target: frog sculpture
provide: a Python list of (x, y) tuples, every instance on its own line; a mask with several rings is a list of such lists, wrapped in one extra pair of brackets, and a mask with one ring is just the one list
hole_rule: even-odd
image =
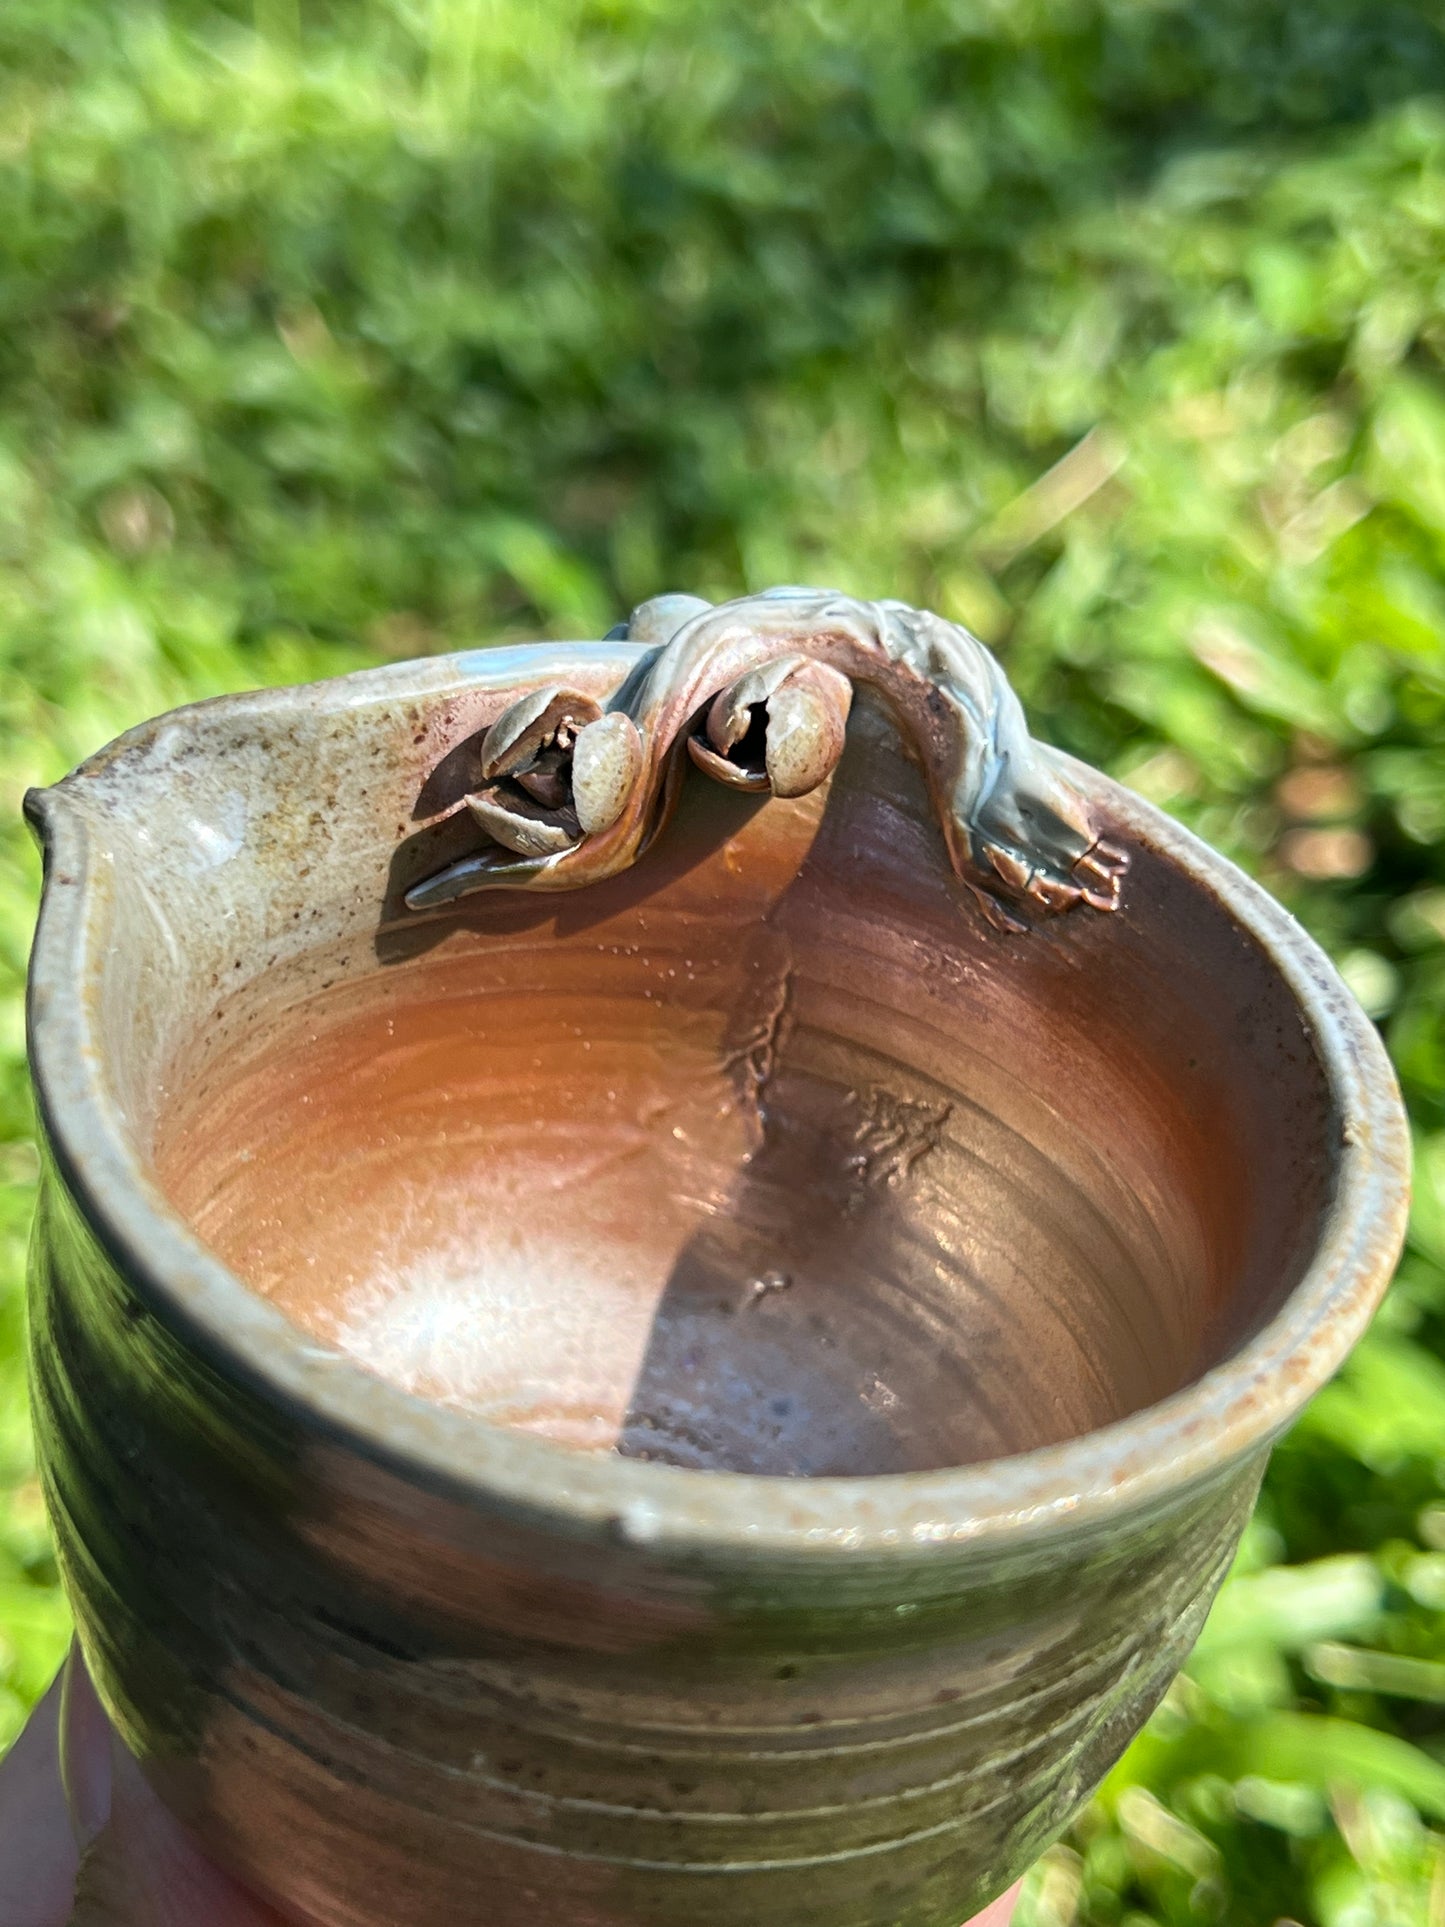
[(608, 638), (640, 645), (642, 653), (606, 702), (556, 683), (529, 691), (497, 717), (480, 746), (480, 784), (465, 800), (487, 844), (409, 890), (408, 907), (426, 910), (481, 889), (567, 890), (612, 876), (638, 859), (668, 818), (687, 759), (716, 781), (744, 790), (799, 797), (827, 781), (842, 755), (854, 688), (867, 688), (889, 709), (926, 777), (955, 871), (992, 922), (1007, 931), (1025, 929), (1010, 904), (1049, 914), (1081, 905), (1104, 913), (1118, 908), (1127, 858), (1101, 837), (1060, 756), (1030, 736), (1020, 703), (988, 649), (962, 627), (896, 601), (866, 602), (824, 590), (780, 588), (717, 605), (675, 594), (646, 602)]

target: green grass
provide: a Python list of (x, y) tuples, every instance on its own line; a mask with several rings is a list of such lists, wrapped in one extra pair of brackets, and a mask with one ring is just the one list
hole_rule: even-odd
[(1387, 1035), (1418, 1129), (1419, 1193), (1408, 1259), (1370, 1338), (1279, 1449), (1242, 1562), (1185, 1677), (1087, 1815), (1032, 1879), (1029, 1923), (1445, 1924), (1445, 28), (1435, 5), (1379, 0), (795, 0), (261, 0), (228, 8), (184, 0), (5, 0), (0, 35), (0, 1273), (0, 1743), (49, 1676), (65, 1640), (23, 1418), (19, 1283), (33, 1172), (19, 1005), (37, 869), (16, 821), (19, 798), (133, 721), (190, 696), (508, 636), (597, 634), (637, 599), (668, 586), (721, 595), (792, 579), (907, 597), (967, 621), (1001, 651), (1042, 732), (1119, 773), (1263, 877), (1324, 940)]

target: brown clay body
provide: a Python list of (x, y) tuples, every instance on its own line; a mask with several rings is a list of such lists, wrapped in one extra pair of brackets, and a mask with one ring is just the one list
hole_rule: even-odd
[(1077, 764), (1068, 778), (1130, 865), (1120, 912), (993, 928), (959, 887), (924, 783), (882, 710), (855, 700), (844, 758), (827, 790), (786, 802), (684, 782), (676, 814), (637, 866), (568, 896), (491, 893), (418, 919), (405, 892), (467, 851), (455, 803), (473, 746), (519, 692), (564, 678), (603, 703), (639, 652), (624, 644), (483, 653), (196, 708), (137, 731), (34, 803), (48, 849), (46, 900), (32, 977), (32, 1046), (49, 1151), (33, 1273), (33, 1377), (43, 1469), (67, 1584), (99, 1690), (159, 1790), (220, 1858), (302, 1921), (349, 1927), (443, 1920), (507, 1927), (953, 1927), (1011, 1881), (1095, 1785), (1178, 1668), (1235, 1546), (1272, 1439), (1361, 1330), (1399, 1250), (1407, 1153), (1397, 1098), (1378, 1040), (1317, 950), (1264, 894), (1151, 808)]

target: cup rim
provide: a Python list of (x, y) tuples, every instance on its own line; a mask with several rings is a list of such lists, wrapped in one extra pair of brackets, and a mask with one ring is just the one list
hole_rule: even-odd
[[(309, 1432), (410, 1481), (558, 1533), (728, 1556), (902, 1555), (983, 1542), (1017, 1543), (1166, 1503), (1262, 1451), (1336, 1368), (1363, 1331), (1391, 1276), (1404, 1238), (1409, 1193), (1410, 1135), (1397, 1083), (1380, 1037), (1319, 946), (1259, 884), (1162, 811), (1089, 766), (1067, 758), (1072, 778), (1130, 835), (1184, 872), (1260, 947), (1288, 986), (1325, 1075), (1341, 1139), (1336, 1183), (1311, 1263), (1272, 1318), (1232, 1354), (1165, 1399), (1081, 1436), (1019, 1454), (925, 1472), (802, 1478), (696, 1469), (580, 1452), (406, 1392), (317, 1344), (206, 1249), (148, 1175), (106, 1087), (94, 1033), (95, 913), (103, 892), (92, 812), (74, 806), (72, 788), (206, 708), (240, 722), (295, 705), (411, 700), (554, 677), (572, 649), (595, 670), (605, 654), (597, 645), (539, 644), (383, 666), (309, 685), (212, 699), (153, 719), (97, 753), (54, 788), (29, 793), (25, 807), (45, 851), (45, 882), (28, 983), (29, 1056), (43, 1133), (68, 1191), (113, 1264), (188, 1344)], [(621, 643), (607, 650), (623, 672), (638, 652)]]

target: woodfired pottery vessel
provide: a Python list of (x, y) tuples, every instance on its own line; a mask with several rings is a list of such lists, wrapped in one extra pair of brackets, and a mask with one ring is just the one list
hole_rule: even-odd
[(1407, 1187), (1407, 1132), (1381, 1043), (1319, 950), (1258, 886), (1127, 789), (1032, 742), (994, 662), (961, 630), (901, 607), (788, 590), (722, 607), (662, 598), (603, 643), (494, 649), (195, 706), (135, 730), (28, 805), (47, 859), (29, 1019), (46, 1154), (32, 1271), (32, 1378), (43, 1475), (67, 1588), (99, 1693), (157, 1789), (215, 1856), (298, 1921), (350, 1927), (442, 1922), (525, 1927), (955, 1927), (1013, 1880), (1092, 1791), (1188, 1653), (1251, 1506), (1271, 1441), (1358, 1338), (1398, 1256)]

